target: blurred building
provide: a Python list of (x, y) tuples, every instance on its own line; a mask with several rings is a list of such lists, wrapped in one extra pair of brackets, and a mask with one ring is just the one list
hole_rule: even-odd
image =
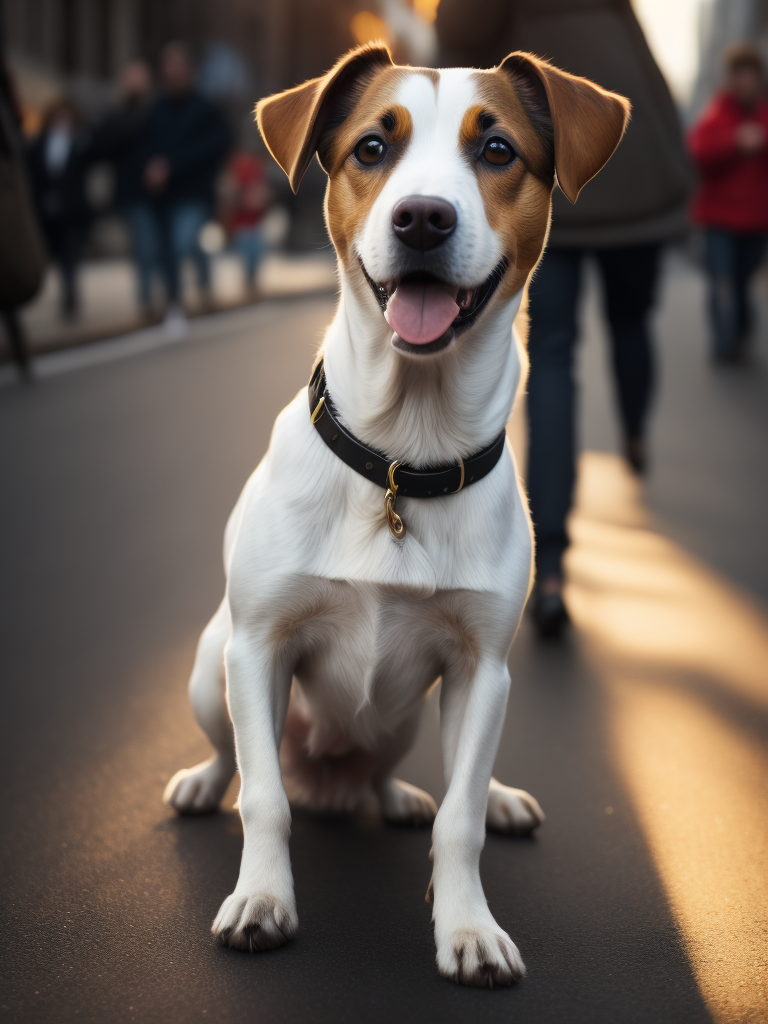
[(722, 53), (729, 44), (741, 41), (750, 41), (760, 47), (768, 65), (768, 0), (713, 0), (703, 7), (700, 31), (700, 56), (699, 71), (687, 115), (688, 120), (696, 119), (706, 105), (722, 77)]
[(0, 12), (5, 48), (31, 116), (54, 95), (66, 88), (88, 110), (97, 111), (111, 100), (114, 77), (125, 62), (137, 56), (153, 63), (162, 45), (173, 38), (186, 41), (201, 62), (202, 75), (211, 92), (238, 97), (250, 107), (259, 96), (290, 86), (327, 70), (342, 52), (364, 36), (412, 37), (422, 56), (429, 55), (428, 21), (436, 9), (438, 0), (416, 0), (417, 10), (425, 10), (428, 16), (419, 18), (406, 0), (263, 0), (0, 0)]

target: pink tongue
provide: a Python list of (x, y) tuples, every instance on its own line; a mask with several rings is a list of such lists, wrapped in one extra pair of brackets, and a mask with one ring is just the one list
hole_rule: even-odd
[(459, 307), (450, 293), (449, 286), (433, 283), (400, 283), (388, 303), (385, 316), (388, 323), (404, 341), (417, 345), (427, 344), (442, 336), (459, 313)]

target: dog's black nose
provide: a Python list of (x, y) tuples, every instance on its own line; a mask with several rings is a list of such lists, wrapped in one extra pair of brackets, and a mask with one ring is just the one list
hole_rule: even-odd
[(392, 222), (394, 233), (409, 248), (424, 251), (432, 249), (443, 243), (455, 230), (457, 222), (456, 209), (448, 202), (436, 197), (414, 195), (402, 199), (395, 207), (392, 214)]

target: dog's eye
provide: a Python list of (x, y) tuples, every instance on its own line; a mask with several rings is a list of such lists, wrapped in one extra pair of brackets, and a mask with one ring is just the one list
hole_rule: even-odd
[(495, 166), (501, 166), (506, 165), (512, 162), (515, 155), (510, 145), (503, 139), (499, 137), (493, 137), (486, 142), (482, 155), (485, 161)]
[(386, 143), (378, 136), (371, 135), (363, 139), (357, 146), (355, 150), (355, 154), (357, 158), (363, 165), (370, 166), (377, 164), (385, 157), (387, 150)]

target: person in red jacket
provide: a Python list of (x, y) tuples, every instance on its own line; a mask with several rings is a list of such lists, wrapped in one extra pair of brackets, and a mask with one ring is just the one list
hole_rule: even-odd
[(750, 44), (736, 44), (725, 52), (726, 77), (723, 90), (716, 95), (690, 133), (689, 146), (700, 173), (700, 184), (693, 203), (693, 219), (706, 227), (710, 311), (713, 335), (713, 358), (718, 362), (735, 362), (743, 357), (751, 328), (752, 316), (748, 295), (748, 286), (764, 255), (768, 238), (768, 99), (765, 94), (763, 61), (759, 50)]

